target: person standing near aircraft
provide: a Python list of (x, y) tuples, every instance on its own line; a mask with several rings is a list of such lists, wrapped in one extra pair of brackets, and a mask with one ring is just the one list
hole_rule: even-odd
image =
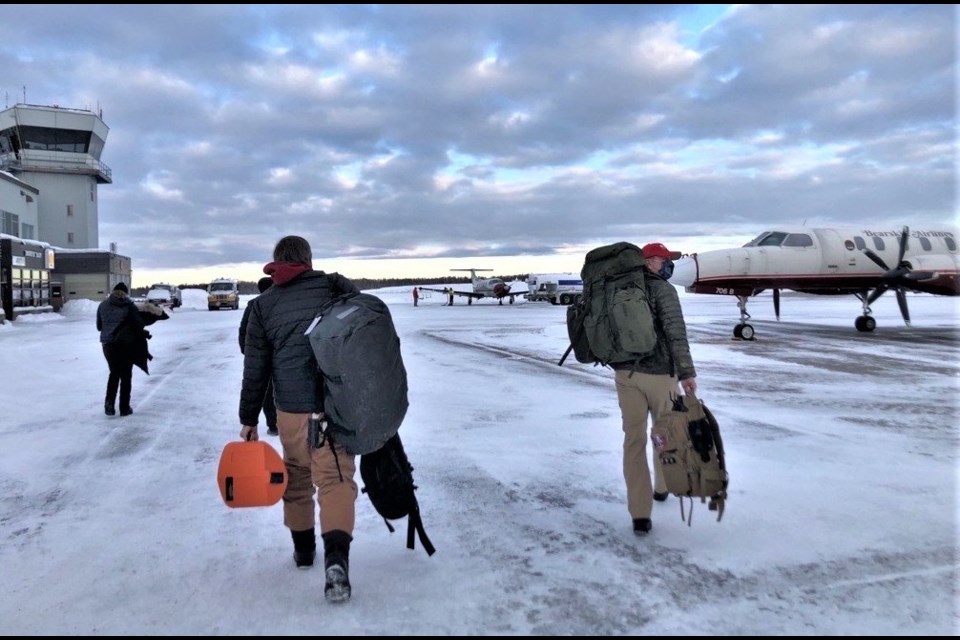
[(642, 248), (646, 293), (654, 319), (657, 341), (654, 351), (647, 357), (636, 361), (612, 363), (624, 430), (623, 467), (627, 491), (628, 509), (633, 519), (633, 530), (638, 535), (646, 534), (652, 527), (652, 500), (665, 501), (669, 496), (658, 460), (655, 455), (653, 487), (651, 481), (647, 453), (648, 416), (655, 422), (661, 412), (669, 410), (679, 385), (686, 394), (696, 394), (696, 373), (690, 352), (684, 319), (676, 290), (667, 280), (672, 273), (671, 253), (662, 243), (649, 243)]
[(452, 286), (447, 289), (448, 295), (448, 306), (453, 306), (454, 304), (454, 290)]
[(418, 306), (419, 294), (417, 287), (415, 286), (412, 291), (413, 301), (415, 307)]
[(273, 286), (251, 302), (251, 311), (247, 327), (239, 414), (242, 440), (258, 440), (257, 425), (262, 401), (271, 378), (274, 385), (278, 428), (289, 482), (283, 497), (284, 523), (292, 533), (295, 566), (306, 570), (314, 564), (316, 546), (314, 493), (320, 510), (319, 516), (325, 555), (325, 599), (330, 602), (343, 602), (351, 597), (351, 588), (348, 576), (349, 551), (355, 524), (355, 513), (358, 490), (355, 480), (356, 460), (343, 446), (326, 439), (320, 448), (313, 448), (308, 440), (308, 429), (312, 414), (323, 406), (321, 377), (309, 339), (305, 332), (322, 305), (338, 295), (360, 292), (355, 284), (340, 274), (313, 270), (311, 247), (305, 238), (287, 235), (275, 245), (272, 262), (263, 268), (273, 278)]

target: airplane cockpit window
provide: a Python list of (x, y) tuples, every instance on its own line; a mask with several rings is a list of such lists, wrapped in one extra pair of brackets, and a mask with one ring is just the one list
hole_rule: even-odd
[(945, 236), (944, 239), (946, 244), (949, 251), (953, 252), (957, 252), (957, 245), (953, 238)]
[(780, 246), (788, 235), (783, 232), (771, 232), (757, 244), (760, 246)]
[(863, 238), (859, 236), (855, 236), (854, 241), (857, 249), (862, 251), (866, 249), (866, 244)]
[(925, 237), (919, 237), (919, 241), (923, 250), (928, 252), (932, 250), (932, 245), (929, 239)]
[(758, 246), (761, 240), (767, 236), (767, 235), (772, 232), (764, 231), (753, 239), (747, 243), (742, 246), (747, 247)]
[(873, 236), (873, 241), (876, 249), (882, 252), (885, 248), (885, 244), (883, 241), (883, 239), (877, 236)]
[(812, 238), (806, 234), (793, 233), (788, 235), (784, 241), (782, 246), (795, 247), (808, 247), (813, 246)]

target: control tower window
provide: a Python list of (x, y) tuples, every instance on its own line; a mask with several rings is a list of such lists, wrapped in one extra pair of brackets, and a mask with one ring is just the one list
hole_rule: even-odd
[(92, 132), (86, 131), (70, 130), (30, 126), (21, 126), (20, 130), (24, 148), (32, 150), (58, 151), (80, 153), (87, 153)]

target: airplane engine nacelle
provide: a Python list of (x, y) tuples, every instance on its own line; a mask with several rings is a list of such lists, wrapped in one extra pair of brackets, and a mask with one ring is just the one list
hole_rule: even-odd
[(926, 256), (921, 255), (905, 257), (910, 264), (914, 273), (927, 272), (933, 277), (917, 281), (914, 288), (921, 291), (943, 295), (960, 295), (960, 277), (958, 273), (960, 269), (960, 257), (953, 254), (939, 254)]
[(938, 254), (928, 256), (918, 255), (905, 257), (906, 261), (909, 262), (914, 270), (931, 271), (957, 271), (960, 267), (960, 258), (956, 255)]

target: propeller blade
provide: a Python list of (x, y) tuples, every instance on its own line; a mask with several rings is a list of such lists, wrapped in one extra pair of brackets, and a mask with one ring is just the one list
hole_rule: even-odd
[(901, 288), (896, 288), (896, 298), (906, 325), (910, 326), (910, 318), (905, 291)]
[(899, 252), (897, 262), (899, 266), (903, 261), (904, 257), (907, 246), (909, 234), (909, 226), (904, 226), (901, 234), (899, 248)]
[(890, 269), (882, 259), (870, 249), (864, 249), (863, 253), (875, 263), (885, 271), (889, 271)]
[(780, 318), (780, 289), (774, 287), (773, 292), (773, 301), (775, 313), (777, 320), (781, 319)]
[(883, 293), (890, 288), (886, 285), (881, 285), (876, 289), (868, 296), (867, 301), (868, 306), (878, 299)]

